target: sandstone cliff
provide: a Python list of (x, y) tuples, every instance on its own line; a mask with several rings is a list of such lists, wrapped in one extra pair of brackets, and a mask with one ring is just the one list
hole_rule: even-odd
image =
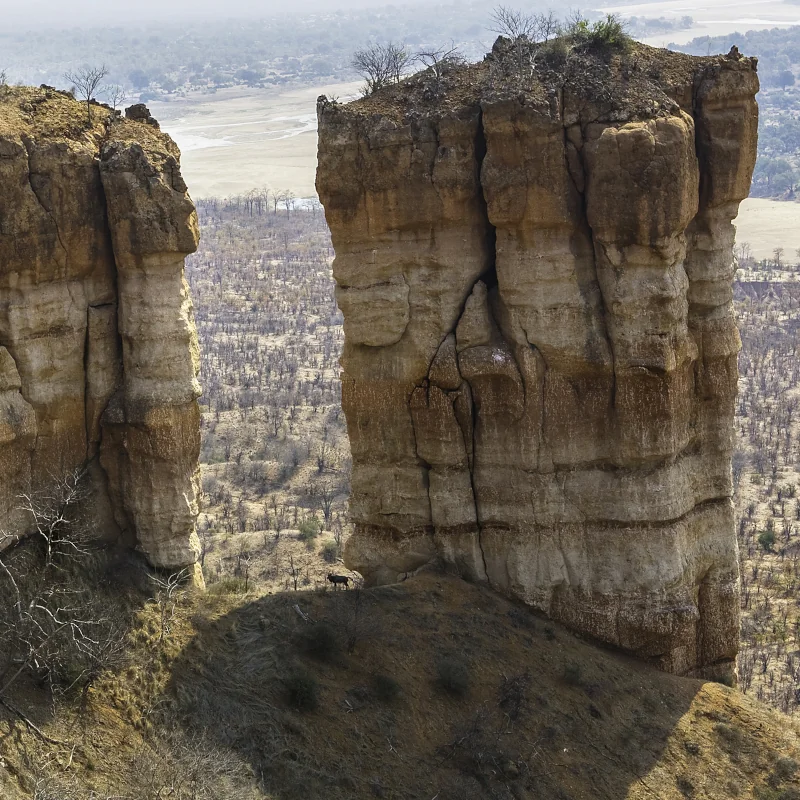
[(0, 99), (0, 373), (0, 529), (12, 534), (23, 532), (30, 521), (19, 509), (19, 494), (46, 490), (50, 483), (87, 464), (95, 523), (107, 535), (121, 535), (138, 545), (153, 565), (170, 568), (195, 564), (198, 552), (195, 527), (199, 445), (198, 352), (191, 302), (183, 272), (184, 255), (194, 251), (199, 237), (195, 212), (179, 170), (179, 153), (173, 142), (149, 123), (118, 118), (110, 109), (95, 105), (92, 127), (86, 127), (86, 107), (60, 91), (42, 89), (6, 89)]
[(755, 157), (757, 123), (755, 62), (738, 56), (698, 58), (636, 45), (623, 55), (542, 53), (532, 77), (521, 80), (508, 42), (501, 39), (483, 63), (451, 68), (438, 80), (430, 71), (346, 106), (320, 98), (318, 188), (333, 236), (337, 298), (344, 315), (343, 400), (353, 452), (352, 513), (355, 529), (344, 558), (371, 583), (388, 582), (437, 559), (599, 640), (612, 643), (675, 673), (729, 674), (738, 643), (738, 562), (731, 501), (730, 461), (739, 340), (732, 312), (732, 220), (748, 190)]

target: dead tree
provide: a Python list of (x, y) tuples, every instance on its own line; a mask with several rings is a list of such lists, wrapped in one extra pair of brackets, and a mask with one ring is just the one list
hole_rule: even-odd
[(108, 665), (119, 662), (123, 649), (121, 627), (109, 608), (88, 591), (96, 569), (88, 530), (82, 519), (80, 505), (89, 497), (85, 487), (85, 470), (81, 467), (52, 482), (45, 491), (21, 495), (19, 508), (29, 515), (29, 529), (25, 537), (0, 530), (0, 702), (8, 706), (8, 692), (24, 676), (46, 683), (53, 692), (88, 686)]
[(79, 97), (85, 101), (87, 106), (87, 111), (88, 125), (91, 127), (93, 123), (91, 103), (100, 89), (102, 80), (107, 76), (108, 70), (104, 65), (97, 67), (88, 67), (72, 72), (66, 72), (63, 77), (71, 83)]
[(368, 95), (387, 85), (400, 82), (412, 60), (410, 55), (403, 46), (390, 42), (384, 45), (376, 44), (356, 52), (351, 63), (354, 70), (365, 79), (363, 94)]
[(123, 87), (117, 84), (106, 87), (106, 95), (109, 103), (115, 111), (123, 106), (127, 98), (127, 92)]
[(416, 57), (432, 74), (437, 85), (438, 85), (445, 72), (448, 68), (462, 64), (464, 60), (457, 47), (451, 41), (451, 47), (444, 46), (419, 52)]
[(544, 14), (527, 14), (521, 11), (503, 6), (498, 6), (492, 13), (492, 31), (510, 39), (517, 75), (520, 81), (530, 76), (534, 68), (536, 52), (532, 45), (538, 42), (546, 42), (558, 32), (558, 21), (552, 12)]

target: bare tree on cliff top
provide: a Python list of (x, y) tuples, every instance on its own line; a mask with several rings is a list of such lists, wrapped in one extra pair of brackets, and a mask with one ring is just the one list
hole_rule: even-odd
[(538, 14), (529, 14), (503, 6), (499, 6), (492, 11), (492, 23), (491, 30), (511, 40), (518, 75), (521, 80), (533, 70), (534, 58), (531, 51), (530, 44), (537, 42), (546, 42), (558, 32), (558, 22), (553, 12)]
[(74, 72), (66, 72), (63, 77), (73, 85), (77, 94), (87, 103), (87, 113), (89, 126), (93, 125), (91, 103), (100, 88), (101, 82), (108, 73), (108, 69), (103, 65), (96, 67), (87, 67)]
[(127, 98), (127, 93), (123, 87), (115, 84), (116, 85), (111, 85), (106, 88), (106, 94), (109, 103), (115, 111), (123, 106)]
[(411, 61), (411, 57), (403, 46), (390, 42), (385, 45), (377, 44), (356, 52), (353, 57), (352, 66), (366, 81), (362, 94), (367, 95), (391, 83), (399, 83)]
[(465, 63), (464, 59), (456, 46), (452, 42), (450, 47), (444, 46), (430, 50), (422, 51), (417, 54), (417, 58), (433, 75), (435, 83), (438, 85), (445, 71), (449, 67)]

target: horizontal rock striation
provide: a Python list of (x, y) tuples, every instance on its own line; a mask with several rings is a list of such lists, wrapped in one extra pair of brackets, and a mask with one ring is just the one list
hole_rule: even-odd
[(738, 56), (698, 58), (636, 45), (622, 55), (571, 53), (559, 59), (543, 51), (532, 75), (515, 75), (513, 45), (501, 38), (482, 64), (452, 67), (439, 79), (429, 71), (346, 106), (320, 98), (318, 188), (333, 237), (338, 302), (344, 314), (343, 399), (353, 455), (351, 510), (355, 527), (344, 560), (370, 583), (384, 583), (438, 560), (583, 632), (681, 674), (730, 675), (738, 643), (738, 561), (732, 509), (730, 461), (739, 340), (732, 309), (733, 217), (748, 191), (755, 158), (757, 122), (755, 61)]
[(87, 108), (66, 94), (44, 87), (37, 89), (5, 89), (0, 99), (0, 372), (0, 529), (12, 535), (23, 533), (31, 521), (19, 510), (21, 494), (47, 490), (48, 485), (77, 469), (88, 468), (93, 522), (103, 534), (136, 543), (156, 567), (175, 568), (196, 564), (199, 550), (195, 529), (199, 448), (198, 351), (192, 308), (183, 271), (184, 257), (195, 250), (198, 239), (197, 218), (179, 169), (179, 153), (173, 142), (152, 125), (117, 117), (110, 109), (94, 105), (92, 126), (87, 125)]

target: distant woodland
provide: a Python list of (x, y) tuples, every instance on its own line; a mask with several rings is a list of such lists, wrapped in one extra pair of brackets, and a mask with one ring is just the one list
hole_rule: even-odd
[[(65, 86), (64, 72), (86, 66), (89, 53), (93, 64), (104, 64), (109, 68), (108, 84), (122, 87), (132, 102), (238, 86), (255, 91), (276, 86), (309, 85), (357, 79), (351, 65), (354, 50), (365, 44), (392, 41), (404, 44), (410, 53), (442, 46), (455, 47), (468, 59), (480, 59), (490, 48), (495, 37), (486, 4), (473, 1), (454, 5), (388, 6), (384, 9), (310, 14), (290, 14), (255, 20), (225, 20), (215, 24), (197, 23), (134, 27), (54, 29), (0, 35), (0, 70), (9, 82)], [(700, 55), (727, 52), (735, 43), (743, 53), (759, 57), (761, 123), (758, 161), (753, 181), (752, 196), (794, 200), (800, 173), (800, 26), (698, 38), (685, 45), (669, 47)], [(692, 17), (676, 19), (637, 16), (625, 20), (629, 33), (637, 39), (691, 27)]]
[[(333, 253), (320, 209), (301, 210), (263, 191), (226, 200), (207, 199), (199, 204), (203, 234), (200, 252), (190, 258), (189, 271), (202, 347), (203, 419), (202, 470), (203, 504), (200, 531), (207, 582), (241, 586), (243, 580), (279, 590), (323, 585), (326, 571), (341, 558), (341, 544), (347, 538), (350, 456), (340, 398), (338, 359), (343, 339), (341, 316), (335, 304), (330, 264)], [(734, 461), (735, 500), (742, 569), (742, 635), (739, 670), (742, 689), (786, 712), (794, 713), (800, 705), (800, 611), (796, 598), (800, 587), (800, 264), (800, 254), (776, 249), (771, 258), (756, 262), (745, 242), (738, 246), (736, 309), (743, 340)]]
[[(202, 23), (144, 25), (140, 27), (106, 27), (27, 31), (16, 34), (0, 34), (0, 70), (5, 69), (10, 82), (63, 85), (63, 72), (85, 66), (89, 52), (93, 63), (104, 63), (109, 69), (109, 82), (125, 87), (132, 97), (147, 99), (192, 90), (212, 91), (219, 88), (240, 85), (252, 88), (356, 79), (350, 64), (355, 48), (374, 42), (399, 41), (411, 52), (444, 45), (457, 48), (467, 59), (479, 59), (489, 50), (497, 34), (490, 30), (490, 5), (470, 0), (462, 3), (406, 6), (389, 5), (382, 9), (306, 14), (285, 14), (264, 19), (224, 20), (214, 24)], [(634, 37), (668, 33), (692, 25), (691, 16), (678, 19), (632, 17), (627, 26)], [(526, 12), (549, 9), (546, 0), (526, 4)]]
[(728, 52), (732, 45), (737, 45), (742, 53), (758, 57), (761, 91), (758, 96), (760, 115), (758, 158), (751, 191), (752, 196), (794, 200), (800, 181), (800, 26), (733, 34), (717, 37), (699, 37), (682, 47), (670, 46), (697, 55)]

